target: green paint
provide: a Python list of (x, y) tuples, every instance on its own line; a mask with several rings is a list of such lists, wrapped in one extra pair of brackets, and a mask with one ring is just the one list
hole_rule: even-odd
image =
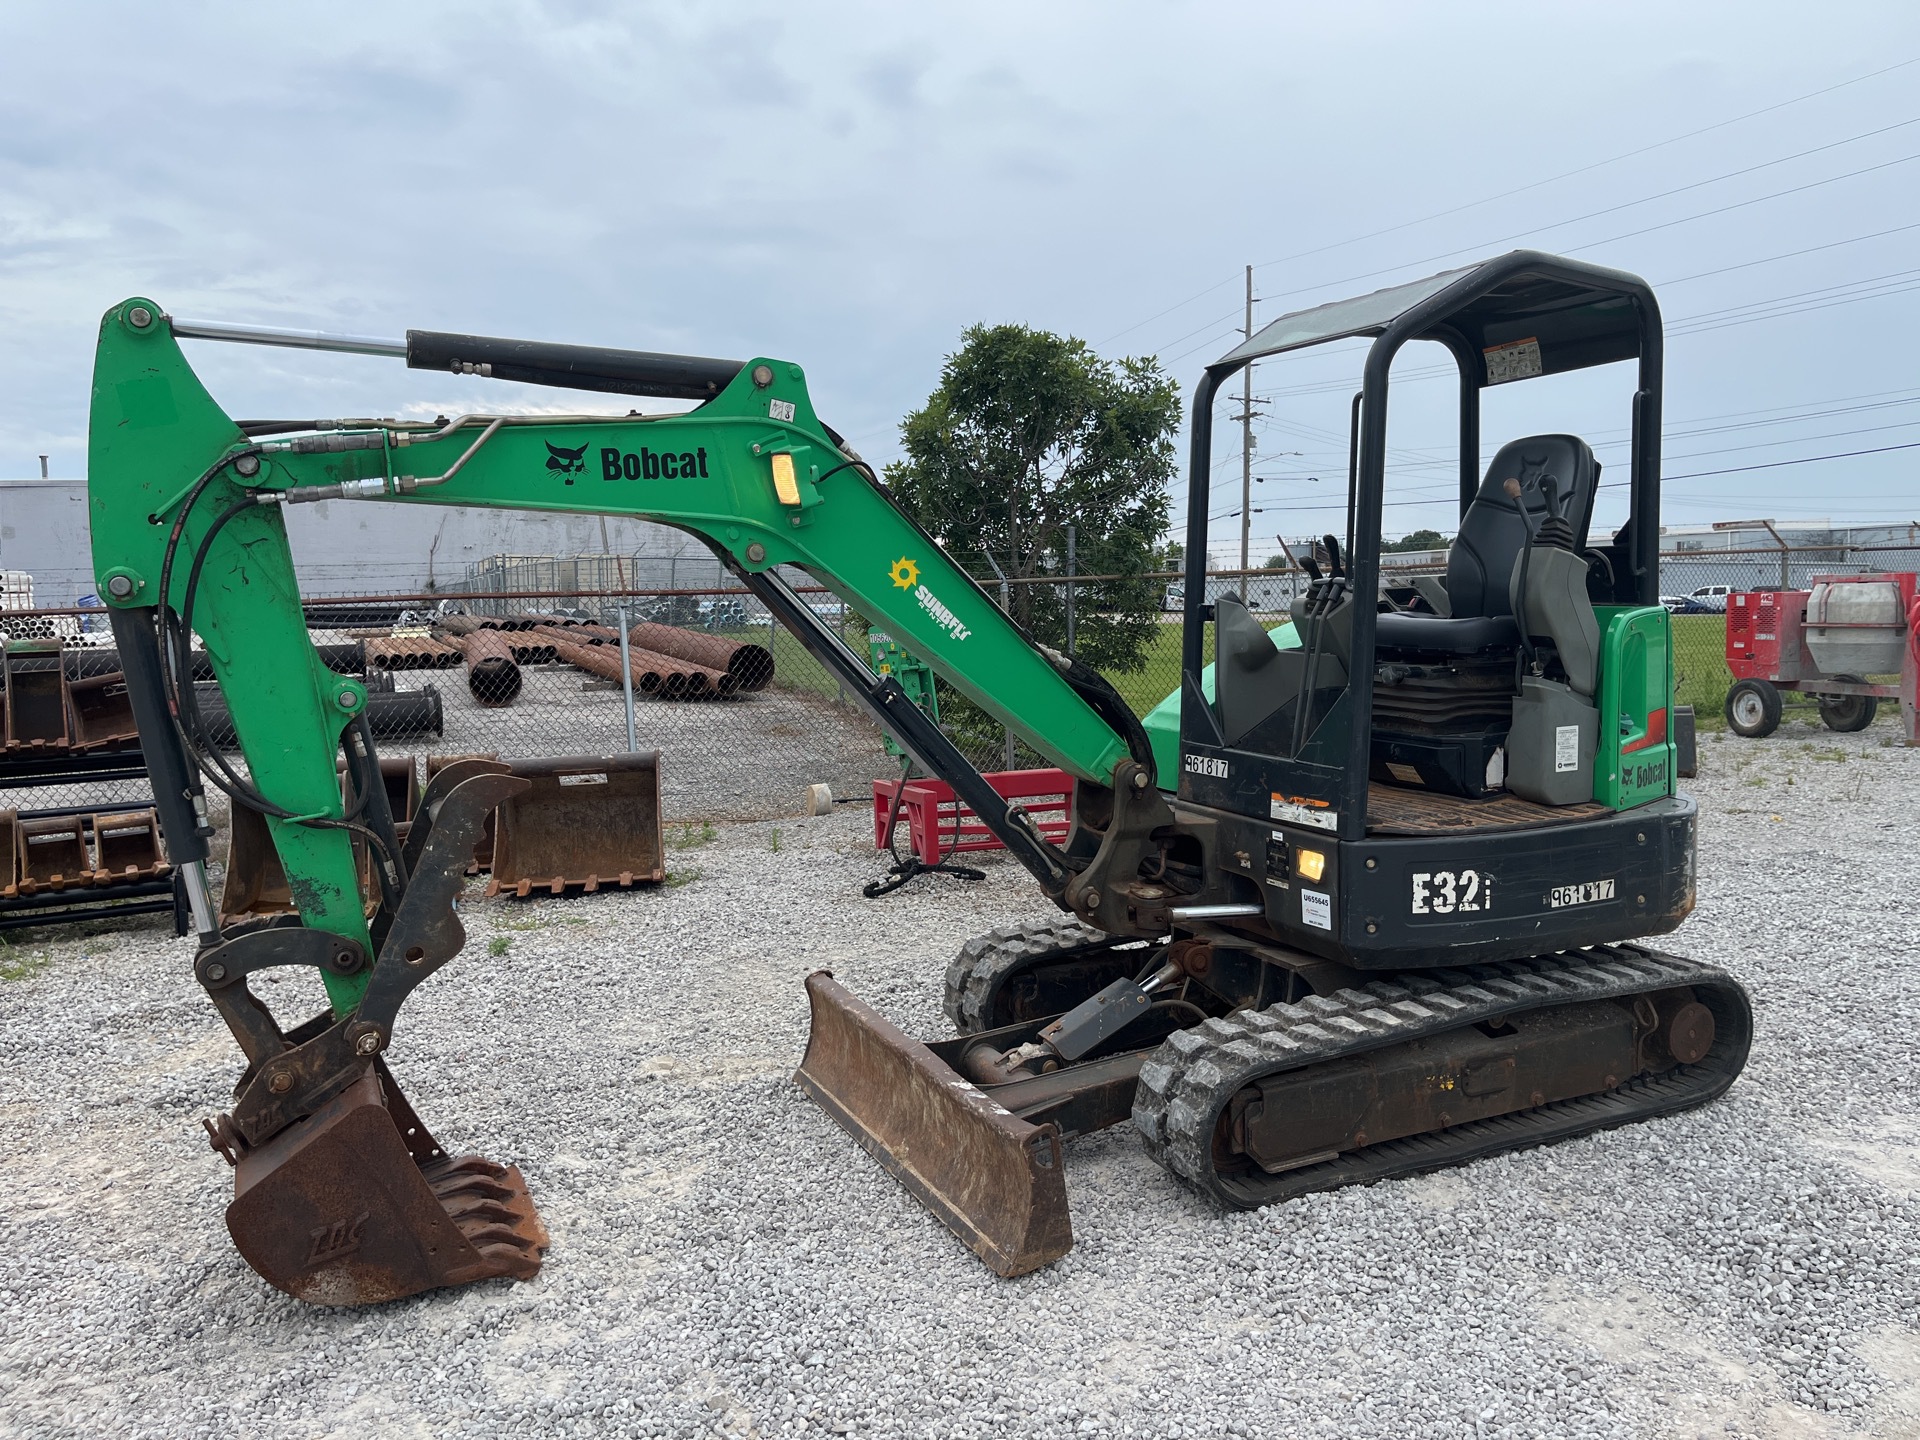
[[(1594, 799), (1615, 809), (1629, 809), (1674, 793), (1676, 749), (1672, 739), (1673, 678), (1670, 618), (1664, 607), (1595, 606), (1602, 632), (1598, 743), (1594, 765)], [(1647, 744), (1654, 732), (1664, 737)]]
[[(939, 719), (938, 702), (933, 669), (899, 646), (884, 632), (872, 630), (869, 634), (869, 664), (876, 674), (894, 678), (914, 705), (925, 715), (937, 723)], [(900, 759), (905, 753), (889, 734), (885, 739), (885, 747), (888, 753)]]
[[(378, 477), (387, 485), (383, 502), (635, 516), (701, 535), (753, 572), (784, 564), (801, 565), (1037, 751), (1081, 779), (1106, 782), (1126, 755), (1124, 743), (1021, 636), (988, 596), (846, 459), (815, 416), (800, 366), (755, 359), (715, 398), (687, 415), (534, 422), (503, 427), (477, 449), (478, 425), (432, 441), (422, 432), (389, 432), (380, 448), (321, 455), (273, 451), (245, 486), (229, 468), (209, 485), (188, 517), (168, 599), (180, 605), (193, 549), (215, 517), (251, 489), (296, 489)], [(226, 699), (254, 782), (269, 799), (296, 815), (339, 817), (343, 812), (334, 765), (341, 728), (365, 703), (364, 690), (321, 666), (306, 632), (280, 507), (264, 506), (241, 513), (216, 538), (202, 577), (194, 620)], [(135, 579), (129, 607), (153, 607), (172, 510), (198, 475), (246, 439), (203, 387), (163, 322), (136, 329), (125, 318), (136, 305), (163, 314), (151, 301), (133, 299), (106, 312), (98, 337), (90, 434), (89, 503), (97, 587), (113, 572)], [(270, 819), (268, 826), (308, 923), (367, 943), (367, 933), (347, 834)], [(784, 506), (774, 493), (774, 456), (792, 457), (800, 504)], [(328, 993), (339, 1012), (356, 1004), (365, 979), (327, 977)], [(451, 482), (410, 493), (412, 477), (438, 477), (467, 455)], [(750, 376), (764, 362), (775, 380), (756, 390)]]
[[(1180, 690), (1176, 688), (1156, 705), (1143, 719), (1155, 758), (1157, 787), (1168, 793), (1178, 791), (1180, 744)], [(1299, 648), (1299, 639), (1290, 620), (1267, 631), (1279, 648)], [(1215, 666), (1209, 663), (1202, 671), (1201, 686), (1203, 695), (1210, 701), (1214, 698)]]
[[(334, 762), (345, 717), (333, 704), (341, 679), (325, 669), (307, 636), (282, 518), (276, 506), (245, 511), (222, 531), (208, 554), (194, 618), (241, 738), (255, 782), (270, 800), (296, 814), (340, 817), (343, 809)], [(131, 300), (107, 312), (101, 323), (93, 385), (89, 454), (89, 515), (98, 592), (111, 606), (154, 607), (172, 509), (187, 484), (245, 438), (205, 391), (163, 324), (134, 329), (124, 318), (136, 304), (161, 313), (150, 301)], [(348, 835), (270, 819), (267, 824), (308, 924), (369, 944)], [(211, 483), (188, 518), (172, 577), (174, 605), (181, 603), (193, 549), (215, 517), (247, 492), (229, 470)], [(335, 1012), (346, 1013), (358, 1002), (366, 976), (323, 976)], [(123, 602), (112, 599), (103, 578), (115, 569), (137, 577), (136, 592)], [(268, 465), (256, 480), (276, 479), (277, 467)]]

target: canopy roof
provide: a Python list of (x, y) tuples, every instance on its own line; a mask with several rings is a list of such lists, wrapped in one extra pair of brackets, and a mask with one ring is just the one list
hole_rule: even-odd
[(1640, 353), (1643, 322), (1658, 324), (1658, 313), (1647, 283), (1628, 273), (1532, 251), (1515, 251), (1476, 264), (1278, 317), (1209, 368), (1234, 369), (1246, 362), (1339, 339), (1376, 336), (1418, 309), (1420, 325), (1408, 339), (1454, 339), (1483, 356), (1476, 380), (1483, 385), (1633, 358)]

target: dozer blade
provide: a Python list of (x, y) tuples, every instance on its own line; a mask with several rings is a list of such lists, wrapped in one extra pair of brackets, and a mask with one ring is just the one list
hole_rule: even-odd
[(1016, 1117), (845, 989), (824, 970), (807, 977), (812, 1023), (806, 1052), (795, 1079), (810, 1095), (999, 1275), (1025, 1274), (1063, 1256), (1073, 1244), (1058, 1130), (1052, 1123), (1034, 1125)]
[(378, 1303), (433, 1289), (502, 1276), (525, 1280), (537, 1274), (549, 1242), (517, 1167), (502, 1167), (478, 1157), (448, 1158), (433, 1141), (380, 1063), (333, 1100), (236, 1161), (236, 1195), (225, 1217), (235, 1245), (250, 1265), (273, 1285), (307, 1303), (334, 1307)]

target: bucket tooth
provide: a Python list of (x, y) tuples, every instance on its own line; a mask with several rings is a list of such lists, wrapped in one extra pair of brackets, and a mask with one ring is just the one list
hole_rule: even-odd
[[(271, 1284), (310, 1304), (337, 1306), (379, 1303), (427, 1290), (499, 1277), (529, 1280), (539, 1271), (549, 1240), (518, 1170), (471, 1157), (447, 1160), (379, 1065), (318, 1110), (236, 1159), (236, 1195), (227, 1212), (228, 1231), (245, 1260)], [(481, 1183), (490, 1191), (483, 1201), (465, 1193)]]
[(1015, 1277), (1050, 1263), (1071, 1249), (1072, 1238), (1058, 1127), (1020, 1120), (836, 982), (827, 971), (818, 971), (807, 978), (812, 1030), (796, 1082), (998, 1274)]

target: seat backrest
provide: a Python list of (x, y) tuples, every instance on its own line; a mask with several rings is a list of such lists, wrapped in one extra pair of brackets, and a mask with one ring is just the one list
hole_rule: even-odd
[[(1452, 616), (1458, 618), (1511, 616), (1509, 585), (1515, 561), (1528, 538), (1520, 507), (1524, 505), (1535, 529), (1548, 513), (1540, 481), (1552, 476), (1575, 534), (1576, 550), (1584, 550), (1601, 467), (1585, 442), (1573, 435), (1554, 434), (1529, 437), (1506, 444), (1495, 456), (1449, 550), (1446, 587)], [(1506, 493), (1505, 484), (1510, 479), (1519, 481), (1522, 492), (1518, 502)]]

